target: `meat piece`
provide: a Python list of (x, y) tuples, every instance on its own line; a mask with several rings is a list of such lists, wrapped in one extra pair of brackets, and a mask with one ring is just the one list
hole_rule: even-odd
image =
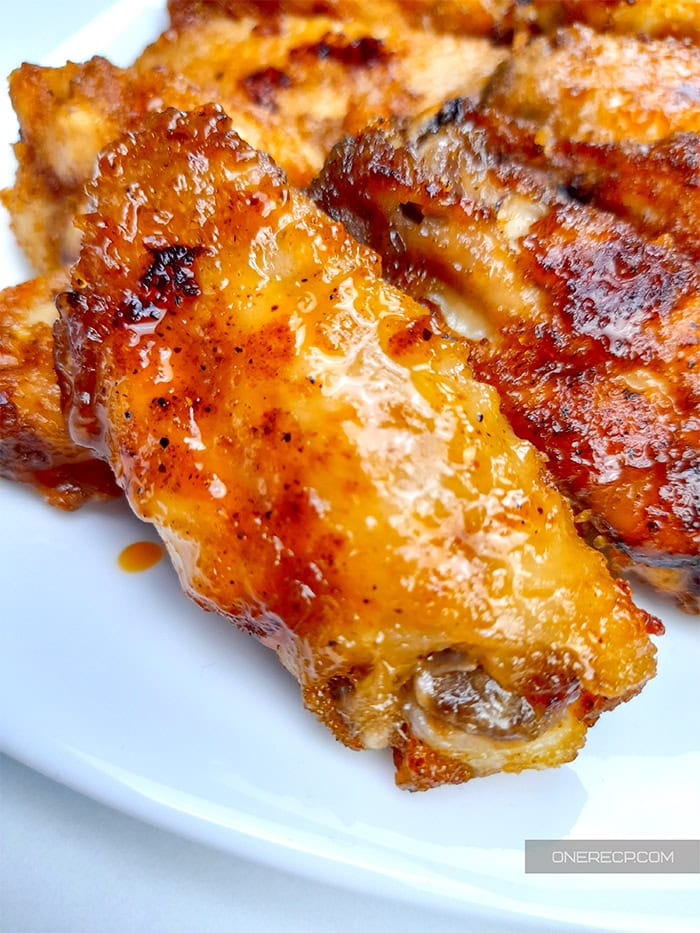
[(628, 221), (649, 237), (679, 248), (696, 261), (700, 261), (700, 133), (680, 133), (650, 144), (638, 144), (625, 142), (601, 144), (558, 140), (540, 144), (536, 125), (523, 120), (516, 120), (486, 106), (475, 107), (471, 101), (453, 100), (435, 118), (436, 128), (446, 122), (458, 123), (483, 136), (488, 149), (494, 158), (514, 159), (550, 173), (553, 180), (566, 187), (575, 198), (592, 203)]
[(263, 4), (172, 3), (173, 25), (125, 71), (98, 57), (83, 65), (69, 64), (56, 70), (25, 64), (10, 76), (10, 91), (22, 134), (16, 150), (19, 165), (15, 187), (4, 195), (18, 241), (38, 271), (47, 271), (72, 259), (77, 253), (77, 238), (71, 221), (83, 206), (83, 185), (92, 172), (99, 150), (123, 131), (137, 127), (146, 113), (172, 106), (187, 110), (214, 100), (232, 115), (238, 132), (252, 145), (273, 155), (294, 185), (305, 185), (320, 168), (331, 145), (344, 133), (359, 131), (371, 117), (393, 114), (414, 114), (455, 94), (477, 94), (506, 52), (482, 38), (455, 36), (410, 26), (401, 15), (402, 4), (381, 0), (371, 5), (290, 3)]
[(67, 509), (74, 509), (90, 498), (115, 496), (119, 493), (108, 465), (94, 459), (87, 450), (74, 444), (68, 435), (60, 406), (60, 395), (53, 363), (51, 328), (57, 314), (54, 300), (57, 293), (68, 285), (67, 277), (60, 273), (47, 279), (40, 278), (0, 292), (0, 476), (32, 485), (52, 504)]
[(520, 32), (552, 32), (562, 26), (583, 23), (598, 31), (662, 38), (671, 37), (689, 39), (696, 43), (700, 40), (700, 13), (697, 0), (397, 0), (378, 0), (370, 5), (362, 0), (193, 0), (170, 0), (168, 5), (173, 22), (178, 28), (216, 12), (231, 16), (258, 15), (263, 12), (272, 18), (285, 11), (305, 15), (321, 13), (343, 19), (374, 17), (388, 21), (404, 18), (412, 25), (425, 27), (432, 31), (489, 36), (501, 41), (511, 40), (514, 29)]
[(601, 35), (582, 25), (557, 31), (554, 36), (537, 38), (519, 50), (497, 71), (484, 96), (484, 103), (497, 110), (535, 125), (538, 131), (537, 142), (543, 144), (560, 139), (597, 143), (628, 142), (651, 143), (676, 133), (700, 132), (700, 48), (672, 39), (649, 41), (630, 36)]
[[(14, 189), (3, 193), (17, 239), (37, 269), (50, 270), (76, 257), (80, 239), (72, 219), (85, 208), (84, 183), (92, 174), (98, 152), (123, 130), (139, 126), (146, 113), (171, 105), (188, 110), (211, 100), (223, 101), (235, 120), (236, 129), (252, 146), (273, 153), (293, 184), (304, 185), (321, 165), (328, 147), (346, 130), (359, 129), (370, 116), (389, 112), (412, 113), (459, 88), (475, 94), (506, 52), (481, 39), (437, 35), (401, 24), (396, 4), (388, 1), (365, 10), (363, 4), (347, 2), (323, 4), (291, 0), (276, 5), (251, 3), (170, 3), (173, 26), (128, 69), (119, 69), (99, 56), (82, 65), (70, 63), (56, 70), (25, 64), (11, 76), (11, 93), (23, 136), (16, 146), (18, 170)], [(25, 467), (11, 462), (12, 450), (24, 457), (24, 447), (6, 446), (6, 473), (20, 473)], [(38, 436), (33, 445), (41, 447), (51, 469), (51, 450), (64, 455), (48, 436), (42, 445)], [(45, 330), (42, 352), (47, 359), (51, 355), (50, 332)], [(56, 407), (51, 424), (60, 424), (60, 413)]]
[[(99, 151), (128, 127), (138, 126), (144, 115), (167, 104), (194, 108), (212, 96), (212, 90), (198, 88), (164, 65), (143, 68), (120, 69), (98, 56), (83, 64), (68, 63), (59, 69), (24, 64), (10, 76), (11, 99), (21, 128), (21, 141), (15, 145), (18, 168), (14, 187), (3, 194), (16, 238), (34, 266), (41, 271), (51, 270), (74, 261), (79, 247), (79, 236), (72, 220), (85, 209), (84, 185), (92, 174)], [(226, 103), (236, 115), (237, 128), (255, 143), (274, 149), (282, 162), (289, 164), (291, 177), (297, 182), (305, 180), (312, 166), (302, 142), (290, 126), (285, 136), (274, 125), (268, 127), (268, 113), (240, 94), (231, 93)]]
[(700, 588), (700, 382), (698, 375), (699, 268), (681, 253), (644, 239), (631, 226), (571, 199), (544, 175), (489, 152), (487, 139), (470, 125), (452, 124), (446, 116), (415, 136), (385, 126), (337, 145), (312, 190), (319, 204), (383, 257), (385, 275), (432, 308), (441, 308), (448, 323), (467, 339), (474, 374), (498, 388), (504, 411), (517, 432), (548, 455), (551, 472), (616, 557), (661, 588), (675, 593), (689, 610), (697, 611)]
[(664, 37), (688, 38), (697, 44), (700, 40), (700, 5), (697, 0), (517, 0), (515, 14), (518, 25), (529, 24), (549, 32), (560, 26), (581, 22), (601, 31), (663, 38)]
[(515, 19), (514, 15), (517, 7), (517, 0), (459, 0), (413, 0), (402, 4), (402, 11), (411, 23), (419, 24), (430, 29), (466, 35), (486, 35), (500, 41), (511, 40)]
[(556, 171), (558, 181), (579, 198), (586, 199), (630, 221), (644, 233), (676, 245), (697, 259), (700, 253), (700, 49), (673, 40), (653, 42), (630, 37), (598, 36), (587, 28), (561, 30), (552, 38), (536, 40), (517, 51), (495, 76), (478, 107), (455, 103), (449, 118), (471, 122), (487, 135), (490, 153)]
[(579, 539), (567, 505), (543, 477), (540, 458), (528, 443), (517, 440), (500, 414), (496, 391), (471, 379), (463, 346), (440, 333), (430, 312), (380, 279), (380, 260), (291, 188), (272, 161), (243, 144), (223, 114), (210, 108), (196, 114), (165, 113), (140, 133), (128, 135), (101, 157), (72, 290), (61, 297), (57, 349), (72, 435), (109, 461), (136, 514), (158, 528), (188, 593), (204, 608), (218, 610), (273, 649), (301, 684), (305, 704), (349, 747), (395, 749), (399, 782), (418, 789), (499, 771), (551, 766), (572, 758), (597, 714), (636, 693), (655, 668), (647, 631), (655, 622), (631, 603), (626, 584), (610, 579), (604, 561)]
[(190, 24), (193, 20), (212, 16), (212, 11), (225, 12), (228, 16), (257, 15), (263, 13), (270, 17), (278, 16), (282, 12), (293, 12), (300, 15), (323, 14), (345, 20), (353, 19), (392, 22), (398, 26), (397, 20), (404, 20), (412, 27), (427, 31), (476, 36), (488, 36), (501, 40), (509, 38), (513, 29), (514, 0), (409, 0), (381, 0), (370, 5), (364, 0), (274, 0), (169, 0), (168, 6), (173, 24), (179, 27)]

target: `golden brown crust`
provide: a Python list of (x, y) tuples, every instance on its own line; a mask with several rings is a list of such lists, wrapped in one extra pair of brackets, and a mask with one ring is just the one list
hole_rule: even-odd
[(561, 139), (605, 144), (620, 141), (651, 143), (676, 133), (700, 132), (700, 48), (674, 39), (646, 41), (633, 36), (602, 35), (579, 25), (557, 31), (554, 36), (537, 38), (518, 50), (499, 68), (484, 95), (484, 103), (508, 115), (534, 123), (538, 128), (538, 142)]
[[(212, 97), (212, 88), (199, 89), (161, 62), (145, 68), (120, 69), (98, 56), (82, 65), (71, 63), (54, 69), (24, 64), (10, 76), (10, 92), (23, 139), (16, 147), (18, 170), (14, 187), (3, 195), (19, 244), (39, 271), (51, 271), (75, 259), (79, 239), (72, 222), (85, 208), (84, 184), (91, 177), (98, 151), (124, 131), (139, 125), (146, 114), (165, 105), (193, 107)], [(288, 164), (292, 182), (302, 182), (311, 170), (302, 144), (291, 127), (286, 137), (266, 130), (266, 111), (256, 107), (242, 94), (230, 93), (227, 103), (236, 114), (238, 128), (256, 144), (277, 142), (281, 159)]]
[[(73, 436), (107, 456), (136, 513), (159, 528), (186, 589), (200, 605), (222, 612), (275, 651), (300, 682), (306, 704), (350, 747), (405, 747), (412, 738), (433, 748), (436, 755), (409, 764), (414, 785), (569, 761), (584, 740), (588, 715), (576, 698), (585, 693), (610, 706), (634, 694), (655, 670), (646, 614), (634, 608), (625, 587), (610, 579), (603, 558), (583, 545), (561, 496), (545, 483), (536, 451), (516, 439), (500, 414), (495, 391), (471, 379), (463, 348), (437, 330), (433, 316), (381, 280), (379, 260), (285, 184), (283, 175), (266, 157), (253, 152), (232, 132), (230, 120), (209, 108), (193, 115), (165, 113), (103, 155), (93, 192), (96, 210), (85, 219), (83, 248), (70, 291), (62, 297), (57, 345)], [(477, 691), (486, 683), (504, 699), (495, 739), (484, 692), (475, 701), (481, 724), (462, 730), (440, 720), (426, 697), (448, 664)], [(522, 732), (518, 717), (528, 714), (530, 725)], [(120, 223), (128, 203), (132, 224)]]
[(18, 166), (13, 187), (0, 191), (0, 200), (9, 214), (11, 228), (16, 241), (35, 270), (43, 270), (44, 274), (54, 274), (78, 253), (78, 237), (73, 228), (73, 218), (83, 207), (83, 192), (70, 191), (58, 185), (51, 174), (34, 159), (26, 144), (19, 142), (14, 145)]
[(443, 784), (459, 784), (470, 780), (474, 775), (472, 769), (462, 762), (442, 755), (420, 740), (410, 736), (403, 747), (394, 747), (393, 752), (396, 784), (403, 789), (413, 791), (424, 791)]
[(68, 436), (60, 405), (60, 396), (53, 364), (51, 328), (57, 315), (54, 298), (67, 284), (67, 276), (59, 274), (47, 279), (40, 278), (0, 292), (0, 476), (32, 485), (53, 505), (72, 510), (90, 498), (118, 495), (111, 472), (105, 464), (94, 459), (89, 451), (74, 444)]
[(590, 509), (597, 531), (638, 565), (674, 569), (671, 584), (691, 608), (696, 603), (700, 536), (698, 456), (700, 445), (697, 320), (699, 305), (697, 264), (665, 246), (645, 240), (634, 229), (608, 215), (567, 198), (543, 176), (490, 152), (482, 134), (448, 123), (426, 134), (419, 146), (398, 132), (382, 128), (336, 146), (313, 190), (320, 204), (384, 257), (384, 273), (415, 296), (449, 311), (460, 327), (471, 318), (470, 362), (476, 374), (497, 388), (506, 414), (516, 431), (548, 455), (550, 471), (580, 509)]
[[(120, 69), (101, 57), (55, 69), (23, 64), (10, 78), (11, 95), (23, 136), (15, 148), (19, 168), (13, 188), (3, 193), (17, 241), (37, 270), (52, 271), (74, 260), (79, 246), (79, 234), (72, 221), (85, 209), (84, 183), (91, 175), (98, 152), (122, 131), (137, 128), (148, 112), (170, 105), (187, 110), (213, 99), (224, 101), (240, 134), (254, 147), (272, 152), (293, 184), (303, 185), (321, 165), (325, 152), (343, 131), (359, 128), (374, 113), (413, 112), (460, 87), (477, 92), (503, 53), (483, 41), (442, 36), (435, 40), (428, 30), (403, 29), (387, 12), (398, 15), (395, 4), (389, 3), (384, 15), (376, 4), (369, 10), (354, 2), (312, 3), (288, 0), (275, 6), (253, 1), (246, 3), (171, 3), (172, 28), (150, 46), (130, 69)], [(51, 356), (49, 331), (43, 334), (45, 357)], [(46, 438), (45, 451), (54, 448), (53, 438)], [(57, 407), (53, 418), (57, 425), (61, 417)]]
[(433, 119), (434, 130), (448, 122), (471, 127), (472, 132), (483, 135), (490, 154), (505, 160), (516, 160), (547, 172), (553, 181), (563, 186), (578, 200), (592, 203), (631, 223), (643, 234), (662, 243), (675, 246), (696, 260), (700, 260), (700, 133), (679, 133), (647, 145), (624, 141), (606, 144), (577, 142), (569, 139), (542, 141), (537, 123), (513, 118), (488, 106), (461, 99), (449, 102)]
[(457, 92), (476, 95), (506, 53), (482, 39), (447, 35), (410, 27), (391, 2), (383, 16), (379, 5), (293, 3), (280, 4), (277, 16), (271, 16), (267, 3), (172, 5), (173, 25), (127, 69), (118, 69), (99, 56), (83, 65), (69, 63), (58, 70), (23, 64), (10, 78), (11, 95), (21, 128), (22, 142), (17, 148), (19, 169), (15, 186), (5, 197), (18, 241), (39, 271), (48, 271), (74, 257), (77, 245), (71, 222), (83, 203), (83, 185), (91, 175), (99, 150), (122, 132), (136, 127), (148, 112), (170, 106), (188, 109), (216, 100), (230, 114), (239, 132), (252, 146), (271, 153), (295, 185), (305, 185), (321, 165), (330, 146), (345, 132), (356, 132), (373, 116), (416, 113)]

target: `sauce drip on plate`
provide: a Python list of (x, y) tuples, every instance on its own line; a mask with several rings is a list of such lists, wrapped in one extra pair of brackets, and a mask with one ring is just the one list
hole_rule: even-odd
[(139, 541), (131, 544), (122, 550), (117, 561), (120, 568), (126, 572), (133, 573), (145, 571), (159, 562), (163, 555), (162, 547), (157, 543), (149, 541)]

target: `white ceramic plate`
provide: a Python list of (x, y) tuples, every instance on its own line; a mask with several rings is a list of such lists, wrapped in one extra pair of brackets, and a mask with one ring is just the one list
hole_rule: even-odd
[[(502, 918), (508, 929), (578, 926), (634, 931), (695, 929), (699, 877), (676, 875), (576, 876), (524, 875), (523, 843), (527, 838), (700, 838), (700, 757), (697, 712), (700, 707), (700, 625), (647, 597), (643, 604), (664, 617), (669, 632), (660, 642), (660, 675), (634, 702), (602, 718), (577, 762), (555, 771), (500, 776), (414, 796), (394, 789), (389, 754), (352, 752), (339, 745), (301, 706), (296, 685), (270, 654), (222, 620), (199, 611), (182, 596), (174, 574), (165, 561), (146, 573), (126, 576), (115, 562), (124, 545), (151, 535), (119, 502), (65, 515), (46, 506), (30, 492), (0, 480), (0, 579), (2, 747), (23, 762), (100, 800), (149, 821), (250, 858), (326, 880), (460, 911), (478, 929), (478, 917)], [(163, 17), (159, 4), (128, 1), (106, 14), (51, 56), (52, 63), (103, 52), (125, 61), (157, 32)], [(27, 271), (5, 232), (0, 271), (2, 285), (21, 279)], [(8, 142), (15, 136), (14, 122), (5, 110), (3, 129)], [(9, 180), (12, 162), (5, 151), (4, 182)]]

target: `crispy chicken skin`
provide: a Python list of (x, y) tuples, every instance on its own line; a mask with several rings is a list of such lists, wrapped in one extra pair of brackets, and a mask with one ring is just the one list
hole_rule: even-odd
[(484, 95), (484, 102), (503, 113), (530, 122), (538, 127), (538, 142), (546, 143), (549, 138), (601, 143), (622, 142), (652, 143), (675, 133), (700, 132), (700, 47), (672, 39), (648, 41), (632, 36), (602, 35), (584, 26), (577, 25), (557, 31), (554, 36), (537, 38), (518, 50), (497, 70)]
[[(700, 252), (700, 48), (673, 40), (649, 41), (630, 36), (596, 35), (592, 30), (579, 26), (560, 30), (553, 37), (537, 39), (515, 50), (511, 59), (498, 69), (476, 109), (466, 117), (488, 137), (489, 152), (551, 170), (553, 177), (579, 199), (587, 200), (631, 222), (647, 235), (683, 249), (697, 261)], [(456, 106), (451, 116), (458, 116), (461, 106)]]
[[(76, 259), (80, 236), (72, 221), (84, 208), (84, 184), (91, 177), (98, 152), (125, 129), (138, 126), (144, 115), (165, 105), (194, 108), (210, 98), (210, 91), (200, 89), (166, 67), (119, 69), (103, 58), (96, 57), (83, 64), (68, 63), (59, 69), (25, 64), (10, 75), (10, 93), (21, 131), (21, 139), (15, 146), (18, 168), (14, 188), (2, 193), (18, 243), (38, 271), (49, 272)], [(311, 169), (302, 140), (297, 138), (292, 127), (285, 137), (266, 125), (267, 113), (241, 96), (230, 95), (227, 104), (236, 115), (237, 129), (256, 144), (274, 148), (295, 182), (303, 182)]]
[(270, 17), (286, 11), (308, 16), (320, 13), (343, 20), (356, 19), (377, 22), (406, 21), (410, 26), (431, 32), (435, 31), (474, 36), (486, 36), (498, 39), (508, 39), (512, 33), (514, 6), (513, 0), (407, 0), (382, 0), (369, 4), (364, 0), (194, 0), (169, 0), (168, 6), (172, 23), (177, 27), (190, 24), (193, 20), (210, 17), (213, 12), (225, 12), (228, 16), (259, 15), (263, 12)]
[(94, 459), (89, 451), (74, 444), (68, 436), (60, 405), (60, 395), (54, 367), (51, 328), (56, 317), (55, 296), (68, 285), (67, 275), (59, 273), (52, 277), (36, 279), (0, 292), (0, 476), (33, 485), (51, 504), (67, 509), (75, 509), (88, 498), (113, 496), (119, 493), (108, 465)]
[[(98, 152), (124, 130), (138, 127), (146, 114), (169, 105), (188, 110), (212, 100), (224, 102), (238, 132), (254, 147), (271, 153), (295, 185), (304, 185), (319, 168), (329, 147), (345, 131), (359, 129), (372, 115), (392, 112), (413, 113), (458, 89), (476, 93), (506, 53), (483, 39), (435, 35), (426, 27), (400, 25), (400, 5), (384, 0), (371, 6), (352, 2), (307, 3), (302, 0), (287, 0), (283, 3), (171, 3), (172, 26), (130, 68), (121, 70), (102, 58), (54, 69), (25, 64), (10, 77), (11, 95), (21, 128), (21, 141), (15, 146), (18, 168), (15, 186), (3, 194), (18, 242), (38, 270), (53, 270), (76, 257), (80, 238), (72, 219), (84, 209), (84, 184), (93, 171)], [(6, 474), (22, 474), (26, 461), (10, 462), (13, 449), (24, 458), (25, 448), (16, 446), (13, 430), (0, 425), (0, 443), (4, 445)], [(37, 438), (33, 441), (48, 459), (44, 468), (52, 467), (51, 450), (63, 461), (69, 448), (57, 448), (53, 437)], [(50, 330), (45, 329), (43, 355), (51, 355)], [(61, 422), (58, 409), (49, 423), (53, 428)], [(85, 454), (74, 449), (72, 456), (84, 462)], [(34, 416), (19, 410), (20, 421)], [(49, 394), (44, 407), (57, 396)]]
[(467, 338), (473, 372), (498, 389), (504, 411), (516, 431), (548, 455), (550, 471), (623, 564), (633, 560), (636, 570), (660, 588), (675, 593), (689, 611), (697, 610), (700, 585), (700, 381), (698, 374), (699, 271), (697, 263), (666, 246), (646, 240), (629, 224), (571, 199), (544, 175), (489, 151), (488, 138), (471, 123), (451, 122), (451, 107), (417, 136), (384, 126), (338, 144), (312, 190), (318, 202), (360, 240), (381, 252), (386, 276), (430, 307), (440, 307), (449, 323)]
[(483, 138), (493, 158), (514, 159), (548, 172), (553, 181), (566, 187), (570, 194), (579, 200), (592, 203), (628, 221), (648, 237), (678, 248), (700, 262), (700, 133), (679, 133), (649, 144), (641, 144), (624, 141), (606, 144), (565, 140), (543, 140), (535, 123), (510, 117), (498, 110), (463, 99), (457, 99), (447, 104), (436, 117), (439, 123), (447, 120), (471, 125)]
[(102, 154), (72, 289), (59, 299), (57, 357), (73, 437), (109, 461), (136, 514), (159, 529), (187, 592), (203, 607), (221, 612), (274, 650), (300, 683), (305, 703), (351, 748), (394, 748), (399, 784), (418, 789), (499, 771), (555, 765), (572, 758), (598, 713), (633, 695), (654, 672), (653, 620), (631, 604), (627, 585), (610, 579), (603, 559), (580, 540), (566, 504), (545, 480), (537, 452), (515, 436), (500, 413), (495, 391), (470, 377), (463, 345), (441, 334), (431, 313), (380, 279), (380, 261), (287, 184), (275, 164), (240, 141), (226, 116), (211, 107), (197, 114), (164, 113)]
[(238, 131), (252, 146), (270, 153), (286, 171), (291, 183), (302, 186), (319, 170), (331, 145), (346, 132), (358, 132), (373, 116), (414, 113), (456, 94), (477, 94), (507, 51), (491, 45), (487, 39), (450, 35), (408, 25), (401, 15), (401, 4), (381, 0), (373, 4), (320, 4), (296, 3), (172, 4), (173, 25), (127, 69), (119, 69), (99, 57), (83, 65), (70, 64), (56, 69), (24, 65), (10, 76), (10, 92), (22, 134), (15, 150), (19, 165), (15, 185), (4, 197), (18, 242), (38, 271), (46, 272), (76, 257), (78, 244), (72, 220), (83, 204), (83, 186), (92, 173), (98, 151), (124, 131), (137, 127), (146, 113), (172, 106), (187, 110), (215, 100), (230, 114)]

